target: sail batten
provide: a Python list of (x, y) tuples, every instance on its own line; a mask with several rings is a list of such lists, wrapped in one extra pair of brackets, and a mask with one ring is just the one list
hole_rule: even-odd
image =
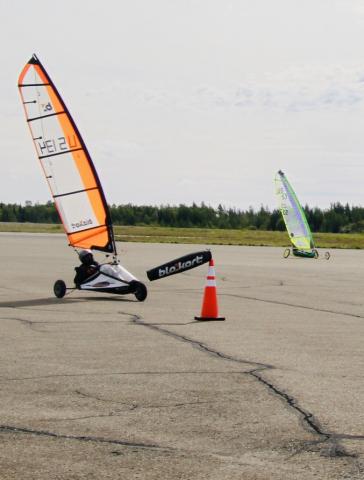
[[(45, 118), (59, 115), (64, 114), (66, 114), (66, 112), (62, 111), (61, 112), (57, 112), (52, 114), (49, 114), (32, 118), (28, 118), (27, 121), (30, 122), (31, 122)], [(31, 103), (35, 103), (33, 102), (28, 102)]]
[[(39, 159), (42, 159), (56, 156), (65, 154), (70, 153), (77, 151), (82, 150), (82, 148), (78, 148), (76, 149), (68, 150), (61, 152), (56, 153), (42, 156), (39, 156)], [(32, 140), (38, 140), (43, 138), (41, 137), (39, 137)]]
[(295, 248), (302, 250), (312, 250), (314, 247), (313, 237), (304, 212), (300, 204), (292, 187), (283, 172), (279, 171), (276, 175), (275, 180), (276, 192), (279, 208), (283, 218), (290, 240)]
[(54, 198), (56, 198), (69, 195), (74, 195), (76, 194), (85, 192), (93, 190), (97, 190), (97, 187), (91, 187), (91, 188), (80, 190), (69, 192), (65, 192), (67, 193), (53, 195)]
[(48, 83), (34, 83), (22, 84), (18, 83), (18, 87), (26, 87), (43, 86), (49, 86), (52, 84)]
[[(87, 229), (82, 230), (83, 234), (85, 232), (88, 232), (92, 230), (98, 229), (102, 227), (108, 228), (107, 227), (106, 223), (105, 225), (101, 225), (97, 227), (85, 228)], [(68, 235), (72, 235), (73, 233), (71, 232), (67, 232)], [(87, 235), (87, 238), (91, 237), (93, 235)], [(86, 238), (85, 236), (84, 238)]]
[(112, 253), (116, 251), (110, 214), (99, 179), (91, 158), (75, 123), (55, 86), (37, 57), (33, 55), (29, 62), (25, 65), (19, 77), (18, 85), (27, 121), (39, 160), (51, 191), (57, 210), (69, 240), (69, 244), (77, 248), (89, 248)]

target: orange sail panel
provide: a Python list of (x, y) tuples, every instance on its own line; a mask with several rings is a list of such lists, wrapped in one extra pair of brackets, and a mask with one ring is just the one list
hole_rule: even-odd
[(51, 191), (58, 212), (71, 246), (79, 248), (87, 248), (116, 253), (112, 226), (109, 211), (102, 188), (90, 156), (79, 132), (59, 93), (37, 57), (34, 55), (24, 67), (19, 77), (18, 85), (28, 123), (38, 156)]

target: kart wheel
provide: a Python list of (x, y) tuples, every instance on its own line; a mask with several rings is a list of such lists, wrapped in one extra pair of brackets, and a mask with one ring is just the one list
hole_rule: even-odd
[(324, 255), (326, 260), (329, 260), (331, 255), (330, 254), (328, 251), (324, 253), (326, 254)]
[(141, 302), (145, 300), (147, 296), (147, 289), (145, 285), (143, 283), (139, 282), (138, 282), (136, 286), (135, 295), (136, 299)]
[(55, 283), (53, 288), (55, 296), (58, 298), (63, 298), (66, 292), (66, 285), (64, 281), (62, 280), (57, 280)]
[(316, 260), (319, 256), (319, 254), (317, 250), (315, 249), (313, 249), (314, 257)]
[(284, 250), (283, 256), (284, 258), (288, 258), (288, 257), (290, 254), (290, 248), (288, 248)]

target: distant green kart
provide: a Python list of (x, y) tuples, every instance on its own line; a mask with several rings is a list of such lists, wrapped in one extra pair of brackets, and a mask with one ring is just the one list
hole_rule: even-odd
[[(318, 259), (319, 257), (319, 253), (317, 249), (307, 250), (300, 250), (296, 248), (292, 247), (294, 248), (287, 248), (284, 250), (283, 257), (287, 259), (290, 255), (292, 249), (292, 252), (293, 256), (305, 258), (313, 258)], [(330, 257), (330, 254), (327, 250), (324, 255), (324, 257), (327, 261)]]
[[(280, 210), (292, 245), (292, 252), (293, 256), (304, 258), (312, 258), (319, 259), (319, 252), (315, 249), (313, 237), (304, 212), (300, 204), (292, 187), (283, 173), (280, 169), (275, 176), (276, 193)], [(286, 248), (283, 255), (287, 259), (291, 253), (291, 248)], [(328, 260), (330, 257), (330, 252), (325, 252), (324, 258)]]

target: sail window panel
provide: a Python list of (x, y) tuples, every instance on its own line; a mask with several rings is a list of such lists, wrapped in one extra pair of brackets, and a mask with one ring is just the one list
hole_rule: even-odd
[(287, 206), (282, 208), (285, 208), (287, 212), (286, 216), (286, 220), (289, 227), (289, 232), (290, 236), (293, 232), (294, 237), (305, 236), (307, 235), (306, 229), (304, 227), (297, 217), (297, 214), (293, 206)]
[(65, 114), (59, 114), (59, 115), (37, 119), (30, 122), (29, 123), (37, 151), (38, 157), (48, 156), (57, 154), (61, 154), (69, 150), (81, 148), (80, 142), (74, 130), (69, 127), (69, 121)]
[(53, 87), (49, 83), (49, 78), (44, 75), (40, 76), (42, 72), (38, 72), (34, 67), (30, 67), (24, 77), (20, 87), (26, 112), (28, 118), (33, 118), (39, 116), (47, 115), (62, 111), (63, 107)]
[(57, 98), (54, 94), (50, 95), (51, 91), (50, 87), (44, 86), (37, 86), (35, 87), (32, 86), (28, 87), (21, 87), (22, 98), (27, 118), (30, 119), (54, 114), (63, 111), (63, 108)]
[[(86, 188), (73, 157), (72, 153), (67, 153), (62, 155), (58, 155), (41, 159), (41, 162), (50, 187), (53, 196), (66, 194), (72, 192), (83, 190)], [(92, 187), (96, 187), (95, 181)]]
[[(283, 182), (283, 186), (287, 195), (287, 200), (281, 204), (283, 209), (285, 204), (287, 212), (286, 219), (289, 229), (289, 233), (292, 237), (292, 233), (296, 237), (300, 237), (309, 236), (310, 234), (307, 230), (303, 221), (301, 213), (297, 204), (287, 184)], [(289, 204), (286, 203), (288, 199)]]
[(88, 192), (81, 192), (79, 193), (55, 198), (55, 202), (62, 219), (66, 232), (69, 233), (77, 232), (97, 227), (101, 224), (100, 223), (97, 218), (94, 211), (93, 206), (89, 201)]
[(24, 106), (26, 113), (28, 119), (34, 118), (50, 114), (55, 112), (54, 108), (50, 101), (46, 86), (38, 86), (36, 87), (25, 87), (21, 88), (23, 99)]
[[(72, 168), (74, 170), (70, 178), (71, 183), (75, 183), (77, 176), (82, 180), (76, 181), (78, 189), (85, 188), (92, 188), (96, 186), (96, 180), (89, 161), (84, 150), (82, 148), (79, 139), (66, 116), (62, 114), (55, 117), (49, 117), (31, 122), (31, 129), (38, 156), (45, 167), (47, 176), (52, 175), (53, 179), (60, 185), (58, 180), (63, 183), (62, 179), (58, 179), (58, 175), (65, 177), (69, 175)], [(51, 165), (57, 165), (59, 168), (56, 175), (48, 171)], [(65, 172), (62, 173), (63, 160), (65, 163)], [(60, 193), (58, 188), (56, 194)], [(68, 132), (65, 135), (64, 131)], [(53, 194), (56, 191), (52, 190)]]

